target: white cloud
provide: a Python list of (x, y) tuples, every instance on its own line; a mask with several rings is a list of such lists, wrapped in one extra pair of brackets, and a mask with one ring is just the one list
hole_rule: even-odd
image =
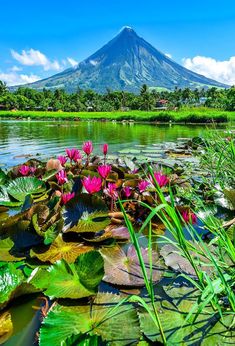
[(14, 65), (14, 66), (10, 68), (10, 71), (17, 72), (22, 70), (23, 69), (19, 67)]
[(222, 61), (218, 61), (210, 57), (196, 56), (192, 58), (183, 58), (183, 64), (186, 68), (210, 78), (229, 85), (235, 85), (235, 56), (233, 56), (228, 60)]
[(47, 58), (45, 54), (44, 54), (38, 50), (34, 50), (32, 48), (27, 51), (26, 50), (22, 50), (21, 54), (15, 51), (16, 50), (11, 50), (12, 57), (17, 60), (17, 61), (23, 65), (30, 66), (42, 66), (45, 71), (52, 70), (57, 70), (55, 71), (61, 70), (61, 66), (57, 60), (52, 61)]
[(75, 59), (71, 58), (68, 57), (67, 60), (72, 67), (76, 67), (74, 66), (78, 65), (78, 63)]
[(0, 80), (5, 81), (8, 86), (24, 84), (31, 83), (41, 79), (39, 76), (32, 74), (28, 75), (24, 74), (18, 74), (14, 72), (6, 73), (2, 73), (0, 70)]
[(172, 57), (173, 56), (169, 53), (165, 53), (166, 56), (171, 59)]

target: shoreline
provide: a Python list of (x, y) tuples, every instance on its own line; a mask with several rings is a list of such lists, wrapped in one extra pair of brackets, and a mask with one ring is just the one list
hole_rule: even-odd
[(181, 125), (190, 124), (206, 125), (217, 124), (228, 124), (235, 121), (235, 112), (229, 112), (215, 109), (193, 108), (191, 109), (184, 109), (177, 111), (128, 111), (124, 112), (120, 111), (110, 112), (75, 112), (73, 113), (69, 112), (29, 111), (0, 111), (0, 120), (27, 121), (33, 120), (46, 121), (71, 121), (75, 122), (86, 121), (112, 122), (134, 124), (134, 123), (155, 124), (183, 124)]

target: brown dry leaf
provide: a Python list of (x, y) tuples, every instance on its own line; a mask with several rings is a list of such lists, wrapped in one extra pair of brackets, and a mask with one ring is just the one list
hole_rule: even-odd
[(13, 332), (13, 326), (11, 318), (11, 314), (7, 311), (0, 314), (0, 344), (4, 344), (11, 336)]

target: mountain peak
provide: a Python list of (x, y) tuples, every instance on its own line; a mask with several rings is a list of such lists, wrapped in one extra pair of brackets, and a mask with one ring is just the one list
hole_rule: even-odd
[(127, 31), (127, 32), (134, 31), (134, 29), (132, 27), (128, 26), (123, 26), (120, 31), (120, 32)]
[(75, 69), (68, 69), (58, 74), (41, 81), (37, 81), (30, 85), (32, 88), (41, 89), (45, 87), (49, 89), (64, 88), (69, 92), (73, 92), (79, 87), (82, 89), (92, 89), (98, 92), (105, 92), (107, 88), (134, 92), (139, 92), (141, 85), (146, 84), (150, 87), (154, 88), (158, 87), (172, 90), (176, 87), (183, 88), (187, 87), (192, 88), (208, 87), (210, 86), (225, 87), (227, 86), (186, 69), (172, 60), (155, 48), (136, 33), (132, 27), (128, 26), (124, 26), (116, 36), (97, 51), (86, 59), (77, 65)]
[(128, 26), (124, 26), (124, 28), (123, 26), (119, 32), (119, 35), (125, 35), (129, 36), (134, 35), (132, 36), (137, 36), (136, 32), (135, 31), (132, 27)]

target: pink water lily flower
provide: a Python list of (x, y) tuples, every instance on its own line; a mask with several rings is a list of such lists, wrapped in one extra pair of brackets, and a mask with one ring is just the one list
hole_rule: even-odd
[(110, 172), (112, 167), (109, 165), (100, 165), (102, 166), (98, 166), (97, 170), (98, 170), (99, 175), (104, 179), (106, 179), (108, 176)]
[(82, 148), (82, 149), (87, 156), (88, 156), (92, 153), (93, 149), (92, 141), (86, 141), (88, 142), (84, 142)]
[(191, 223), (193, 224), (197, 223), (197, 216), (192, 212), (188, 210), (185, 210), (181, 212), (182, 217), (185, 222), (185, 223), (189, 224), (187, 223)]
[(154, 174), (155, 179), (160, 187), (160, 188), (167, 185), (169, 182), (169, 178), (160, 171), (156, 172)]
[(67, 157), (65, 156), (58, 156), (57, 158), (60, 162), (63, 167), (67, 161)]
[(30, 167), (26, 165), (22, 165), (19, 169), (19, 173), (23, 176), (25, 176), (29, 175), (30, 171)]
[(74, 191), (73, 193), (69, 193), (63, 194), (61, 196), (61, 204), (64, 205), (70, 200), (74, 198), (75, 194)]
[(79, 150), (74, 148), (72, 149), (66, 149), (66, 151), (68, 158), (72, 161), (77, 162), (77, 161), (82, 159), (82, 156)]
[(95, 177), (91, 178), (90, 176), (86, 177), (82, 180), (82, 183), (84, 187), (89, 194), (92, 194), (100, 191), (102, 186), (102, 179), (99, 177)]
[(118, 198), (117, 185), (114, 183), (108, 183), (108, 186), (105, 190), (104, 188), (104, 193), (108, 195), (110, 197), (115, 200), (116, 199)]
[(59, 174), (56, 174), (57, 182), (61, 185), (62, 185), (68, 181), (66, 171), (64, 170), (62, 170), (57, 173)]
[(37, 167), (30, 167), (30, 173), (33, 175), (37, 169)]
[(103, 145), (103, 150), (102, 148), (104, 156), (106, 156), (108, 152), (108, 144), (106, 143), (104, 144)]
[(145, 180), (143, 180), (138, 183), (138, 188), (141, 194), (142, 193), (143, 193), (149, 185), (149, 182)]
[(125, 196), (125, 197), (129, 198), (131, 196), (132, 192), (132, 190), (130, 186), (125, 186), (125, 188), (124, 186), (122, 190)]

